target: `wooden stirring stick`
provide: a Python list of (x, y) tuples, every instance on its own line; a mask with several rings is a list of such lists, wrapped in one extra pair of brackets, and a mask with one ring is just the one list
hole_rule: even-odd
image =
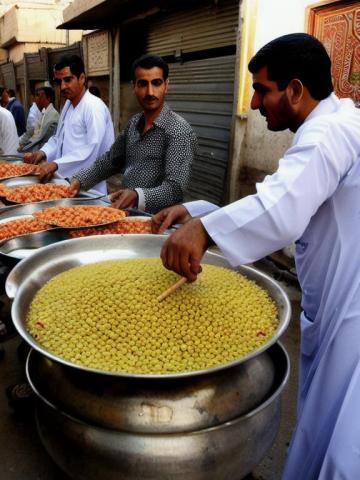
[(187, 278), (185, 277), (181, 277), (177, 282), (170, 287), (159, 296), (158, 296), (157, 300), (160, 302), (163, 300), (178, 289), (184, 284), (187, 282)]

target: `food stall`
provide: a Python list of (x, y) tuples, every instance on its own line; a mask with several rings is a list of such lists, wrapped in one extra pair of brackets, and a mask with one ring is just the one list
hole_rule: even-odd
[[(195, 284), (186, 284), (165, 300), (159, 301), (162, 291), (174, 282), (174, 274), (161, 268), (159, 254), (166, 235), (136, 234), (108, 234), (68, 237), (68, 227), (57, 228), (12, 238), (0, 244), (1, 254), (8, 257), (24, 248), (29, 250), (10, 272), (6, 284), (6, 294), (13, 299), (12, 316), (17, 331), (32, 348), (26, 363), (27, 378), (36, 394), (36, 422), (41, 441), (52, 458), (70, 477), (77, 480), (118, 479), (241, 480), (261, 461), (273, 443), (279, 428), (281, 409), (281, 394), (289, 376), (289, 361), (286, 351), (278, 341), (288, 325), (290, 317), (290, 303), (284, 290), (271, 278), (248, 265), (233, 269), (221, 255), (208, 251), (203, 258), (204, 270)], [(5, 208), (1, 215), (21, 215), (45, 211), (45, 204), (31, 203), (25, 205)], [(242, 348), (242, 333), (250, 323), (256, 324), (254, 342)], [(226, 291), (228, 275), (242, 281), (236, 294)], [(272, 329), (262, 323), (266, 311), (265, 302), (273, 313)], [(61, 207), (75, 206), (76, 199), (61, 199)], [(255, 306), (247, 303), (254, 296)], [(98, 202), (102, 199), (90, 199), (85, 202)], [(231, 297), (242, 300), (232, 304)], [(35, 239), (22, 244), (28, 237)], [(111, 276), (116, 269), (118, 277)], [(159, 361), (153, 355), (158, 351)]]

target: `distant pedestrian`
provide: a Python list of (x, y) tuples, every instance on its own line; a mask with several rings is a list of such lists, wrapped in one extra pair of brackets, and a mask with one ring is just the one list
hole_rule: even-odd
[(14, 90), (1, 87), (0, 90), (0, 101), (1, 105), (11, 112), (14, 118), (17, 130), (17, 133), (19, 137), (26, 131), (25, 111), (23, 105), (16, 99), (16, 95)]
[(55, 97), (55, 93), (52, 87), (40, 87), (36, 90), (35, 99), (38, 109), (40, 112), (40, 116), (35, 124), (33, 134), (27, 143), (22, 148), (22, 152), (30, 152), (38, 150), (55, 134), (59, 119), (59, 114), (53, 105)]
[(21, 151), (23, 146), (27, 144), (30, 140), (30, 139), (34, 134), (34, 127), (37, 122), (41, 117), (41, 112), (38, 107), (35, 100), (35, 92), (31, 96), (32, 104), (29, 110), (26, 122), (26, 130), (19, 139), (19, 151)]

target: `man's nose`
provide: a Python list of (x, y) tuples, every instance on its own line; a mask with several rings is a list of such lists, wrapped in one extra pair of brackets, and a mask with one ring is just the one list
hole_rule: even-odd
[(154, 92), (154, 88), (152, 84), (150, 83), (152, 82), (149, 82), (148, 86), (148, 90), (147, 94), (150, 96), (153, 96)]

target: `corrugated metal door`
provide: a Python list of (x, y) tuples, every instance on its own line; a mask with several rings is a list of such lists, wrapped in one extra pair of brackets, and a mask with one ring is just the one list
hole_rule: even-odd
[(47, 65), (42, 59), (39, 53), (28, 53), (24, 55), (26, 61), (28, 80), (47, 80), (48, 76)]
[(229, 154), (229, 148), (233, 103), (235, 56), (226, 56), (196, 61), (192, 61), (182, 64), (170, 64), (170, 86), (167, 100), (172, 109), (185, 118), (192, 126), (197, 135), (199, 147), (197, 156), (194, 162), (191, 183), (188, 193), (188, 199), (203, 199), (211, 201), (217, 204), (221, 204), (223, 200)]
[(209, 49), (228, 47), (236, 44), (236, 31), (238, 23), (239, 7), (239, 0), (216, 0), (218, 1), (200, 2), (201, 5), (175, 12), (169, 12), (164, 16), (152, 21), (149, 25), (146, 43), (146, 51), (163, 56), (167, 56), (183, 54), (202, 51)]

